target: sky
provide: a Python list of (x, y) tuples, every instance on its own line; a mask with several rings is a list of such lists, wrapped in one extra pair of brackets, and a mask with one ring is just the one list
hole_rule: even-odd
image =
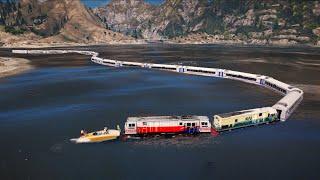
[[(81, 0), (83, 3), (89, 7), (95, 8), (93, 7), (101, 6), (106, 4), (111, 0)], [(144, 0), (147, 2), (154, 4), (159, 4), (163, 2), (165, 0)]]

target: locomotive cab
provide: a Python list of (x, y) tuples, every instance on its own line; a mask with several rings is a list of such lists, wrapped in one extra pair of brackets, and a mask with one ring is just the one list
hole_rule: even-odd
[(126, 122), (125, 125), (125, 134), (137, 134), (137, 129), (136, 131), (137, 127), (136, 122)]

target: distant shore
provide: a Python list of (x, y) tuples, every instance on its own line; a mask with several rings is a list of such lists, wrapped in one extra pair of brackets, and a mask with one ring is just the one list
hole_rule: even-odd
[(4, 57), (0, 57), (0, 78), (2, 78), (19, 74), (32, 69), (33, 67), (30, 63), (30, 61), (26, 59), (20, 58)]
[(122, 42), (100, 43), (42, 43), (12, 44), (5, 44), (2, 46), (0, 46), (0, 49), (17, 48), (31, 48), (29, 49), (38, 48), (47, 48), (68, 47), (78, 47), (99, 46), (120, 45), (139, 45), (154, 44), (175, 45), (215, 45), (236, 46), (244, 46), (273, 47), (313, 47), (315, 48), (320, 47), (319, 45), (309, 44), (268, 44), (252, 43), (238, 42), (228, 41), (206, 42), (191, 42), (189, 41), (185, 42), (163, 41), (145, 41), (139, 40), (141, 41), (137, 41), (127, 42), (129, 41)]

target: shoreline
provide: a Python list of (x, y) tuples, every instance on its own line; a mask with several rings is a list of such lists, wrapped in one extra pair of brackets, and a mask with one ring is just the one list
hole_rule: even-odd
[(30, 70), (34, 68), (30, 63), (30, 60), (29, 60), (22, 58), (4, 57), (0, 57), (0, 79), (20, 74)]
[(291, 47), (301, 47), (316, 48), (320, 48), (320, 46), (319, 45), (307, 44), (286, 44), (288, 45), (282, 44), (262, 44), (256, 43), (224, 42), (214, 42), (216, 43), (208, 42), (183, 42), (179, 43), (172, 41), (162, 41), (164, 42), (158, 41), (154, 42), (142, 41), (135, 41), (133, 42), (128, 42), (106, 43), (41, 43), (27, 44), (11, 45), (5, 44), (2, 46), (0, 46), (0, 49), (5, 49), (26, 48), (30, 49), (43, 48), (51, 48), (72, 47), (80, 47), (101, 46), (111, 46), (132, 45), (150, 45), (154, 44), (173, 45), (217, 45), (235, 47), (284, 47), (282, 48)]

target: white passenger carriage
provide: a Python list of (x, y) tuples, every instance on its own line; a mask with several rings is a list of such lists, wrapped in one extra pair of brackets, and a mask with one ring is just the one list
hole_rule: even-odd
[(277, 92), (283, 94), (285, 94), (293, 88), (293, 87), (288, 84), (282, 82), (270, 77), (266, 77), (268, 78), (265, 78), (264, 82), (264, 86)]
[(136, 62), (134, 62), (122, 61), (122, 65), (128, 67), (143, 67), (144, 63)]
[(217, 74), (217, 69), (213, 68), (196, 67), (191, 66), (186, 66), (184, 71), (184, 73), (189, 74), (199, 75), (206, 76), (217, 76), (218, 72)]
[(256, 79), (258, 79), (258, 75), (249, 73), (242, 72), (229, 70), (225, 70), (224, 73), (225, 71), (225, 77), (229, 79), (233, 79), (247, 82), (250, 83), (257, 84), (260, 82)]
[(298, 105), (299, 105), (303, 98), (303, 91), (297, 88), (294, 88), (288, 92), (286, 96), (285, 96), (279, 101), (274, 105), (272, 107), (277, 110), (278, 116), (278, 117), (281, 121), (285, 121), (293, 112)]
[(149, 67), (153, 69), (156, 69), (170, 71), (177, 72), (178, 66), (176, 65), (160, 64), (149, 64)]

